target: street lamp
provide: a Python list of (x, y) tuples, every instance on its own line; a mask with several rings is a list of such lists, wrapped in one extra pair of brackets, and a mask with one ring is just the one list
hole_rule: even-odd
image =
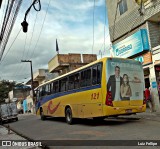
[(34, 100), (34, 94), (33, 81), (33, 74), (32, 65), (32, 61), (30, 60), (21, 60), (21, 62), (29, 62), (30, 63), (31, 71), (31, 86), (32, 92), (33, 102)]

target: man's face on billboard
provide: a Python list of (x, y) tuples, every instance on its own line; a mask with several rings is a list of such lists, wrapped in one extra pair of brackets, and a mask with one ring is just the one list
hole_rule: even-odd
[(120, 73), (120, 68), (116, 67), (115, 70), (115, 76), (118, 77), (119, 77)]

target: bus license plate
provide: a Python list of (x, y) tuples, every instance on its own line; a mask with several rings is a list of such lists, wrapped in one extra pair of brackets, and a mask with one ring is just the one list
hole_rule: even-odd
[(126, 109), (126, 113), (131, 113), (132, 111), (132, 109)]

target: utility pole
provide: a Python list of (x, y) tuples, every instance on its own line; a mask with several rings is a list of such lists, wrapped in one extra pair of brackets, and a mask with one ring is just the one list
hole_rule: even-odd
[(21, 62), (29, 62), (30, 63), (31, 71), (31, 84), (32, 94), (33, 98), (32, 96), (33, 102), (35, 102), (34, 99), (34, 94), (33, 81), (33, 74), (32, 65), (32, 61), (30, 60), (21, 60)]

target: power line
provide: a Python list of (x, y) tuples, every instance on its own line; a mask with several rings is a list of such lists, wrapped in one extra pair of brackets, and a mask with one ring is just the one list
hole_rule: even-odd
[[(104, 43), (104, 41), (101, 46), (99, 47), (101, 47), (100, 50), (105, 46)], [(109, 32), (105, 38), (105, 40), (110, 36)]]
[(1, 19), (0, 23), (1, 22), (0, 28), (2, 26), (2, 22), (5, 12), (5, 7), (7, 4), (7, 0), (5, 0), (4, 5), (3, 11)]
[[(34, 22), (33, 29), (30, 41), (29, 45), (29, 49), (30, 49), (32, 41), (34, 30), (35, 32), (35, 26), (37, 19), (38, 12), (37, 11), (35, 21)], [(30, 57), (30, 56), (29, 55), (29, 57)], [(28, 57), (28, 59), (29, 59), (29, 58)]]
[(3, 58), (2, 56), (2, 59), (0, 63), (0, 65), (1, 65), (7, 55), (11, 49), (18, 36), (20, 33), (21, 29), (20, 29), (17, 34), (16, 36), (12, 42), (10, 46), (4, 56)]
[[(13, 7), (12, 11), (15, 11), (15, 14), (12, 16), (10, 16), (10, 19), (7, 24), (9, 28), (6, 28), (6, 37), (5, 35), (6, 38), (5, 39), (6, 41), (2, 43), (3, 44), (1, 45), (5, 47), (7, 43), (12, 30), (14, 22), (15, 22), (15, 18), (16, 18), (19, 10), (20, 4), (16, 7)], [(14, 4), (15, 4), (15, 3), (14, 2)], [(7, 31), (8, 31), (8, 32), (7, 33)]]
[(41, 25), (41, 29), (37, 40), (35, 46), (31, 55), (32, 55), (32, 56), (31, 60), (34, 56), (35, 50), (39, 41), (42, 31), (45, 21), (47, 14), (50, 4), (51, 0), (49, 0), (46, 11), (45, 15), (42, 26)]
[[(24, 67), (25, 69), (25, 67), (20, 61), (20, 60), (24, 58), (26, 49), (27, 39), (28, 32), (27, 31), (25, 38), (24, 44), (24, 48), (22, 54), (22, 56), (19, 60), (18, 58), (19, 62), (20, 65), (16, 68), (18, 69), (15, 69), (15, 71), (14, 75), (18, 74), (16, 73), (21, 73)], [(29, 13), (28, 22), (30, 21), (30, 15)], [(32, 0), (30, 1), (31, 3), (32, 5)], [(27, 56), (26, 55), (26, 57), (27, 57)]]
[[(26, 35), (24, 47), (24, 52), (22, 58), (22, 60), (25, 52), (26, 49), (26, 57), (27, 59), (29, 49), (26, 48), (27, 39), (28, 33), (27, 31)], [(31, 15), (29, 13), (28, 22), (30, 21), (30, 17)], [(31, 5), (30, 8), (32, 5), (32, 0), (31, 1)], [(26, 15), (25, 13), (25, 17), (28, 17)], [(35, 1), (36, 0), (34, 0), (34, 1)], [(28, 15), (28, 14), (27, 13), (27, 15)]]
[(27, 37), (27, 33), (25, 37), (24, 48), (22, 56), (22, 60), (23, 58), (25, 53), (26, 47)]
[[(106, 36), (105, 38), (106, 28), (106, 0), (104, 0), (105, 2), (104, 15), (104, 43), (102, 44), (100, 51), (99, 49), (99, 54), (101, 54), (101, 58), (102, 58), (102, 55), (104, 53), (105, 51), (105, 42)], [(104, 50), (103, 53), (102, 52), (102, 49), (101, 51), (102, 47), (104, 47)], [(109, 35), (108, 33), (107, 37)]]
[(104, 0), (105, 2), (105, 8), (104, 15), (105, 13), (104, 18), (104, 51), (105, 49), (105, 37), (106, 25), (106, 0)]
[[(36, 49), (36, 47), (40, 38), (40, 37), (44, 24), (48, 10), (51, 0), (49, 0), (48, 5), (47, 7), (45, 16), (43, 22), (39, 35), (37, 40), (33, 51), (31, 55), (32, 55), (32, 59), (33, 58), (35, 49)], [(21, 72), (23, 68), (25, 68), (23, 63), (23, 66), (21, 62), (21, 66), (20, 70)], [(28, 49), (26, 54), (27, 54), (25, 57), (27, 58), (28, 56), (28, 53), (29, 49)], [(37, 22), (34, 23), (33, 32), (32, 33), (34, 33), (35, 23)], [(37, 19), (37, 15), (36, 13), (36, 17), (35, 22)], [(22, 60), (24, 57), (23, 55), (23, 57)], [(33, 35), (34, 34), (32, 34), (32, 35)], [(31, 38), (32, 38), (32, 37), (31, 36)], [(30, 39), (30, 41), (31, 41), (31, 40)]]
[[(10, 47), (5, 55), (2, 60), (3, 62), (5, 58), (11, 49), (11, 48), (14, 43), (20, 32), (21, 31), (19, 31), (15, 39), (12, 43)], [(18, 12), (17, 10), (15, 10), (13, 11), (16, 11), (15, 16), (17, 16)], [(18, 8), (14, 7), (12, 8), (16, 9), (14, 8), (18, 9), (19, 10), (20, 7), (16, 7)], [(19, 70), (19, 69), (15, 72), (17, 73)], [(11, 16), (13, 17), (12, 18), (17, 18), (15, 17)], [(15, 19), (13, 20), (15, 23)], [(22, 2), (23, 0), (20, 1)], [(21, 4), (21, 3), (20, 2), (20, 4)], [(13, 26), (12, 25), (12, 27), (13, 27)], [(21, 30), (21, 29), (20, 28), (20, 30)]]
[[(17, 66), (17, 70), (16, 68), (15, 71), (14, 75), (18, 74), (16, 73), (21, 73), (22, 71), (23, 66), (21, 62), (20, 64), (20, 60), (18, 59), (19, 60), (19, 64), (21, 65)], [(24, 55), (26, 49), (27, 35), (27, 33), (25, 37), (24, 47), (22, 57), (23, 59)]]
[(22, 0), (19, 0), (15, 1), (17, 0), (12, 1), (8, 0), (8, 3), (7, 4), (5, 13), (3, 22), (1, 30), (1, 36), (0, 34), (1, 39), (0, 46), (0, 60), (1, 60), (7, 44), (14, 24), (18, 13), (19, 11), (20, 5), (21, 7)]
[(93, 55), (94, 45), (94, 27), (95, 19), (94, 21), (95, 13), (95, 0), (94, 0), (93, 4), (94, 2), (93, 7), (93, 25), (92, 23), (93, 27), (93, 40), (92, 49), (92, 53)]

